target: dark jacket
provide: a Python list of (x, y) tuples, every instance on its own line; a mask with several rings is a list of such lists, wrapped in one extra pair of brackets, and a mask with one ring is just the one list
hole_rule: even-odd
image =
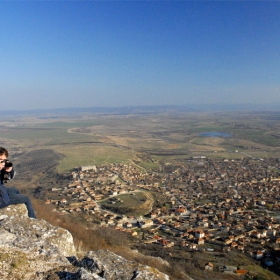
[(3, 168), (0, 172), (0, 208), (3, 208), (9, 205), (10, 205), (10, 199), (8, 195), (7, 191), (3, 183), (4, 183), (4, 181), (12, 179), (14, 177), (15, 173), (13, 169), (12, 170), (11, 172), (5, 172), (7, 171)]

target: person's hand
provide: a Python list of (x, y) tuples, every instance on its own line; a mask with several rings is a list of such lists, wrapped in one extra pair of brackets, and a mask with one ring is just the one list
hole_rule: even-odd
[(5, 167), (6, 172), (11, 172), (13, 168), (14, 167)]

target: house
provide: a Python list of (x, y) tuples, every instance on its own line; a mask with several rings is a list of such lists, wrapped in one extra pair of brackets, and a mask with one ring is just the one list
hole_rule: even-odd
[(149, 227), (153, 225), (153, 221), (149, 219), (148, 219), (144, 221), (141, 221), (139, 224), (139, 225), (141, 228), (145, 228)]
[(203, 238), (199, 238), (197, 241), (198, 246), (199, 245), (203, 245), (204, 243), (204, 239)]
[(247, 270), (241, 269), (243, 270), (239, 269), (241, 270), (236, 270), (236, 274), (239, 275), (245, 275), (247, 272)]
[(195, 237), (199, 239), (200, 238), (204, 238), (205, 236), (205, 234), (203, 230), (197, 230), (195, 233)]
[(276, 230), (274, 229), (268, 229), (267, 231), (267, 235), (270, 236), (276, 236)]
[(169, 242), (163, 247), (168, 248), (173, 247), (175, 243), (173, 242)]
[(230, 239), (226, 239), (224, 242), (225, 245), (228, 245), (232, 243), (232, 240)]
[(132, 223), (130, 222), (126, 222), (125, 225), (126, 228), (131, 228), (132, 227)]
[(176, 212), (182, 214), (186, 212), (186, 208), (182, 206), (179, 206), (176, 210)]
[(137, 231), (131, 231), (131, 236), (137, 236), (138, 235)]
[(157, 217), (157, 214), (155, 212), (151, 212), (150, 217), (153, 219)]
[(95, 165), (90, 165), (86, 166), (80, 166), (80, 169), (83, 173), (83, 171), (87, 171), (91, 170), (96, 171), (97, 169)]
[(214, 267), (212, 263), (210, 262), (209, 262), (205, 264), (205, 270), (208, 270), (213, 271), (213, 267)]
[(261, 236), (260, 232), (256, 231), (252, 231), (251, 234), (251, 236), (256, 238), (260, 238)]
[(254, 256), (256, 260), (259, 260), (263, 258), (263, 252), (259, 250), (258, 251), (254, 253)]
[(260, 237), (266, 237), (267, 235), (267, 230), (263, 229), (260, 233)]
[(64, 198), (63, 197), (60, 201), (61, 204), (66, 204), (67, 202), (68, 201)]
[(238, 245), (237, 248), (238, 250), (243, 251), (245, 250), (243, 249), (245, 249), (243, 245)]
[(237, 269), (237, 267), (233, 266), (228, 266), (226, 264), (223, 268), (223, 272), (229, 274), (233, 274)]
[(51, 204), (51, 200), (49, 199), (48, 198), (45, 202), (45, 204)]
[(189, 247), (191, 250), (197, 250), (197, 245), (195, 244), (190, 244)]
[(161, 239), (158, 241), (160, 245), (166, 246), (168, 243), (169, 242), (165, 239)]
[(203, 222), (202, 225), (203, 227), (207, 228), (209, 225), (209, 223), (207, 222)]

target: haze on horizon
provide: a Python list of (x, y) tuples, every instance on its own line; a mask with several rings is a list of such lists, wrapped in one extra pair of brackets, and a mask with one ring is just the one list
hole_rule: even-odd
[(26, 110), (83, 107), (156, 106), (161, 105), (214, 104), (218, 103), (239, 104), (249, 103), (262, 104), (279, 103), (280, 89), (280, 15), (280, 2), (276, 1), (1, 1), (0, 6), (0, 39), (0, 91), (4, 105), (2, 110)]

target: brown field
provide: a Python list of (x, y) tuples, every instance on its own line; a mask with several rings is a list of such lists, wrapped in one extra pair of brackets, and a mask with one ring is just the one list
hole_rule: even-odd
[[(141, 115), (110, 115), (60, 116), (54, 118), (49, 116), (19, 117), (11, 117), (0, 121), (0, 135), (1, 145), (7, 148), (10, 152), (10, 159), (16, 167), (18, 173), (14, 180), (7, 184), (17, 187), (34, 199), (37, 215), (51, 222), (69, 229), (75, 237), (75, 245), (90, 249), (108, 248), (125, 254), (125, 250), (115, 247), (113, 243), (127, 243), (125, 237), (121, 236), (114, 237), (114, 233), (92, 232), (84, 229), (85, 221), (84, 217), (77, 215), (70, 221), (69, 215), (66, 219), (50, 214), (50, 210), (42, 203), (49, 195), (52, 187), (60, 187), (68, 183), (68, 178), (63, 177), (62, 173), (70, 171), (82, 165), (117, 163), (130, 163), (147, 171), (158, 170), (160, 165), (167, 162), (179, 166), (181, 162), (192, 156), (200, 156), (230, 158), (239, 158), (248, 155), (261, 158), (270, 157), (280, 157), (280, 127), (279, 118), (272, 117), (268, 112), (262, 113), (241, 112), (237, 113), (193, 113)], [(185, 279), (185, 273), (200, 279), (209, 279), (209, 275), (199, 268), (207, 260), (200, 254), (192, 254), (178, 250), (178, 254), (168, 255), (168, 252), (157, 252), (157, 257), (159, 253), (173, 265), (169, 272), (173, 279)], [(147, 198), (139, 193), (139, 208), (142, 215), (156, 199)], [(213, 131), (231, 134), (229, 138), (215, 137), (201, 137), (200, 133)], [(126, 197), (124, 207), (128, 214), (133, 212), (131, 205), (135, 205), (135, 198)], [(140, 249), (150, 255), (155, 254), (155, 248), (151, 245)], [(220, 274), (212, 272), (212, 279), (236, 279), (236, 277), (219, 278)], [(259, 274), (270, 279), (274, 278), (263, 270)], [(149, 265), (152, 261), (144, 259), (135, 259)], [(236, 262), (241, 256), (229, 256)], [(253, 264), (246, 259), (245, 266)], [(218, 262), (219, 258), (213, 257), (213, 262)], [(111, 208), (111, 203), (106, 206)]]
[[(152, 156), (154, 165), (158, 162), (167, 160), (171, 161), (197, 155), (227, 157), (240, 157), (236, 150), (246, 153), (254, 157), (280, 156), (279, 122), (275, 116), (271, 117), (268, 113), (258, 113), (242, 112), (237, 114), (207, 113), (158, 114), (152, 115), (89, 115), (85, 118), (73, 116), (50, 118), (33, 117), (17, 118), (0, 122), (0, 129), (2, 145), (8, 148), (12, 154), (18, 155), (38, 149), (50, 149), (63, 156), (57, 165), (57, 172), (68, 171), (82, 164), (93, 164), (120, 162), (131, 162), (135, 160), (146, 168), (148, 161), (139, 162), (139, 154)], [(212, 131), (228, 133), (232, 136), (227, 138), (217, 137), (201, 137), (199, 133)]]
[[(93, 164), (122, 163), (132, 163), (147, 170), (158, 170), (160, 164), (167, 162), (177, 163), (193, 156), (241, 158), (247, 154), (253, 157), (280, 157), (280, 124), (276, 113), (261, 112), (253, 114), (249, 112), (237, 113), (194, 113), (139, 115), (101, 115), (73, 116), (53, 117), (49, 116), (43, 117), (34, 116), (2, 119), (0, 123), (0, 135), (1, 145), (9, 149), (10, 153), (10, 159), (17, 165), (23, 166), (26, 161), (26, 156), (28, 152), (47, 150), (54, 154), (52, 170), (60, 173), (69, 171), (82, 165)], [(229, 138), (215, 137), (201, 137), (199, 133), (213, 131), (231, 134)], [(39, 166), (37, 159), (34, 155), (33, 163), (27, 164), (33, 167), (37, 164)], [(40, 157), (47, 157), (43, 153)]]

